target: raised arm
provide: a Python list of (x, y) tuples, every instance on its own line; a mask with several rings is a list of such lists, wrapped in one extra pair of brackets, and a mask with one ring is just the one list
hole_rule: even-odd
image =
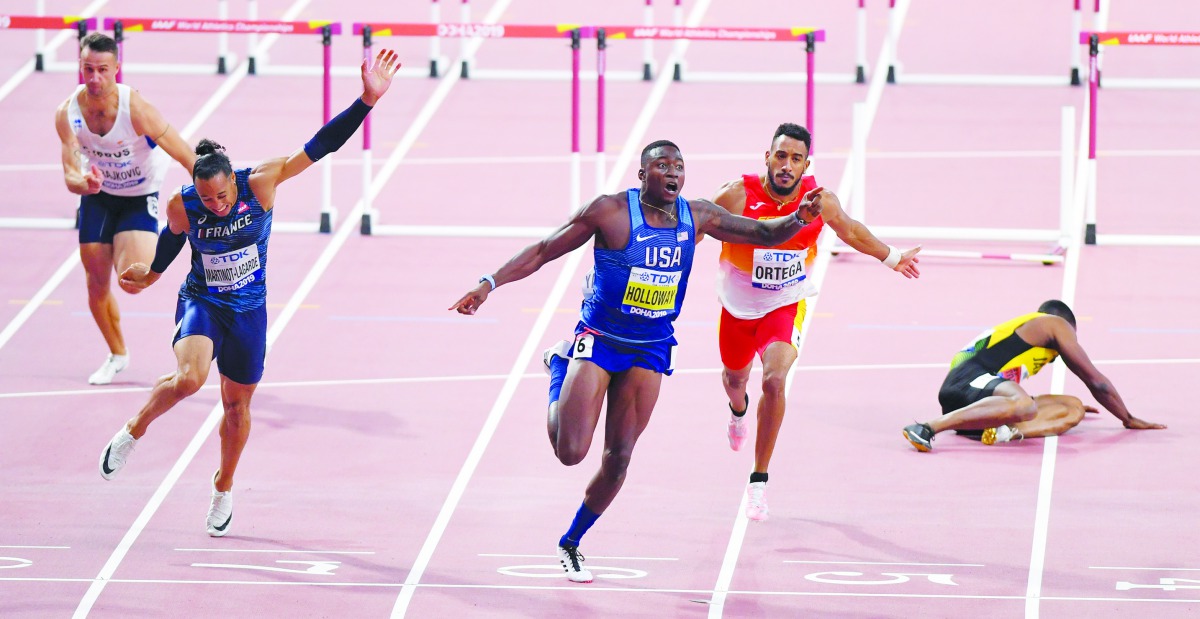
[(55, 117), (56, 130), (61, 142), (61, 160), (63, 168), (65, 185), (70, 192), (79, 195), (88, 195), (98, 193), (102, 187), (102, 176), (98, 167), (93, 164), (87, 170), (81, 167), (81, 158), (80, 145), (76, 136), (69, 126), (67, 115), (69, 99), (56, 110)]
[(133, 127), (138, 134), (150, 138), (170, 156), (184, 167), (190, 177), (191, 176), (197, 155), (178, 133), (176, 129), (167, 122), (158, 110), (136, 91), (132, 91), (130, 102), (130, 115)]
[(521, 250), (491, 275), (484, 276), (476, 287), (466, 293), (449, 308), (463, 314), (472, 315), (487, 299), (490, 292), (504, 284), (520, 280), (534, 273), (544, 265), (582, 246), (597, 233), (602, 210), (611, 207), (615, 199), (610, 196), (600, 196), (573, 214), (568, 221), (544, 239)]
[(401, 64), (396, 53), (389, 49), (381, 49), (371, 65), (365, 58), (361, 66), (363, 94), (348, 108), (329, 121), (302, 147), (287, 157), (274, 158), (263, 162), (254, 169), (250, 180), (253, 191), (265, 208), (269, 210), (273, 205), (275, 191), (279, 184), (299, 174), (328, 154), (336, 151), (349, 140), (381, 97), (385, 94)]
[(805, 194), (797, 211), (791, 215), (765, 220), (756, 220), (732, 214), (729, 210), (706, 200), (694, 200), (690, 202), (698, 236), (702, 234), (707, 234), (719, 240), (728, 242), (761, 245), (769, 247), (777, 245), (789, 239), (811, 220), (821, 214), (821, 193), (823, 189), (818, 187)]
[(1068, 368), (1086, 385), (1093, 397), (1107, 410), (1121, 421), (1127, 429), (1164, 429), (1165, 425), (1144, 421), (1133, 416), (1128, 410), (1112, 382), (1096, 368), (1078, 342), (1075, 331), (1065, 320), (1057, 319), (1051, 329), (1054, 342), (1053, 347), (1059, 352)]
[(880, 241), (864, 224), (852, 218), (841, 208), (839, 199), (832, 192), (824, 191), (821, 197), (821, 212), (824, 222), (832, 228), (840, 240), (858, 252), (876, 258), (892, 269), (910, 278), (919, 277), (919, 271), (916, 265), (919, 261), (916, 255), (921, 250), (920, 246), (901, 252), (897, 249)]

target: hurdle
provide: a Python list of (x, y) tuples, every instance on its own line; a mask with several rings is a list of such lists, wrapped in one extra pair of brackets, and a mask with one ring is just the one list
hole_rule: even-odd
[[(1046, 253), (946, 250), (923, 247), (919, 256), (965, 259), (1000, 260), (1018, 262), (1038, 262), (1047, 265), (1063, 262), (1065, 249), (1071, 245), (1071, 239), (1078, 235), (1075, 224), (1081, 220), (1079, 199), (1081, 194), (1076, 190), (1075, 155), (1075, 132), (1076, 112), (1073, 106), (1064, 106), (1061, 110), (1059, 206), (1058, 228), (985, 228), (870, 225), (870, 229), (878, 238), (931, 241), (1038, 242), (1054, 243), (1053, 247)], [(853, 114), (851, 160), (849, 164), (853, 171), (851, 200), (847, 211), (850, 216), (862, 223), (867, 224), (865, 191), (866, 183), (866, 103), (855, 103)], [(835, 245), (831, 251), (835, 255), (842, 253), (855, 253), (853, 249), (843, 245)]]
[[(581, 39), (594, 36), (594, 29), (572, 24), (544, 25), (514, 25), (479, 23), (444, 24), (434, 23), (357, 22), (352, 25), (352, 33), (362, 37), (364, 57), (370, 56), (374, 37), (387, 36), (414, 37), (426, 36), (467, 39), (475, 38), (492, 39), (512, 38), (521, 39), (558, 39), (569, 38), (571, 43), (571, 114), (572, 120), (571, 143), (571, 158), (570, 209), (579, 206), (581, 191), (580, 121)], [(364, 235), (413, 235), (412, 226), (384, 225), (378, 223), (379, 214), (370, 202), (372, 177), (371, 126), (369, 122), (363, 122), (363, 211), (360, 233)], [(513, 228), (512, 236), (540, 236), (544, 231), (532, 228)], [(469, 65), (463, 64), (460, 77), (466, 78), (470, 73)], [(440, 235), (439, 230), (429, 230), (427, 234)]]
[[(901, 73), (897, 78), (897, 69), (899, 64), (897, 47), (898, 39), (898, 20), (895, 8), (896, 0), (889, 0), (889, 13), (886, 43), (888, 51), (887, 84), (896, 84), (898, 79), (904, 84), (919, 85), (963, 85), (986, 86), (1044, 86), (1081, 85), (1080, 51), (1074, 42), (1083, 30), (1084, 10), (1084, 0), (1073, 0), (1073, 11), (1071, 21), (1069, 60), (1070, 72), (1064, 77), (1052, 75), (970, 75), (948, 74), (911, 74)], [(1092, 18), (1094, 27), (1098, 27), (1101, 10), (1101, 0), (1092, 0)]]
[[(1088, 89), (1088, 151), (1087, 164), (1083, 174), (1086, 185), (1085, 242), (1090, 245), (1161, 246), (1167, 245), (1186, 246), (1200, 246), (1200, 235), (1120, 234), (1098, 235), (1096, 207), (1097, 195), (1097, 112), (1100, 87), (1099, 54), (1103, 46), (1200, 46), (1200, 32), (1173, 32), (1114, 31), (1110, 32), (1080, 32), (1078, 43), (1087, 45), (1089, 58)], [(1137, 84), (1150, 87), (1169, 88), (1194, 88), (1200, 85), (1189, 83), (1197, 80), (1131, 80), (1114, 83), (1113, 78), (1107, 78), (1106, 87), (1117, 85), (1131, 87)]]
[[(117, 82), (123, 81), (126, 32), (164, 32), (206, 34), (239, 34), (320, 35), (323, 54), (321, 73), (323, 81), (323, 101), (322, 112), (323, 124), (331, 119), (332, 64), (331, 59), (332, 36), (341, 34), (342, 24), (335, 22), (321, 21), (220, 20), (111, 17), (103, 19), (104, 28), (111, 29), (118, 46), (118, 60), (123, 62), (117, 76)], [(320, 219), (314, 230), (324, 233), (331, 233), (336, 211), (332, 204), (332, 157), (326, 157), (322, 163), (323, 186)], [(310, 231), (314, 229), (312, 225), (287, 222), (277, 222), (274, 228), (285, 232)], [(170, 72), (175, 65), (141, 65), (142, 70)], [(250, 73), (252, 56), (247, 57), (246, 71)], [(212, 68), (204, 65), (201, 71), (192, 72), (212, 73)], [(180, 72), (189, 72), (185, 64)]]

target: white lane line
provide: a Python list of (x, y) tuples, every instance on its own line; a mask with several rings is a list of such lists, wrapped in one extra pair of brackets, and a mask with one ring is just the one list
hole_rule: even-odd
[[(575, 275), (585, 250), (580, 249), (568, 256), (527, 338), (514, 361), (509, 377), (505, 382), (434, 523), (405, 581), (391, 614), (392, 619), (404, 617), (422, 577), (469, 482), (513, 396), (530, 359), (535, 358), (537, 349), (567, 289), (575, 280)], [(629, 134), (623, 142), (624, 146), (614, 162), (605, 183), (605, 192), (615, 191), (630, 165), (640, 153), (640, 143), (649, 127), (650, 121), (661, 104), (671, 83), (670, 72), (661, 72)], [(688, 21), (695, 26), (712, 0), (699, 0), (693, 8)], [(682, 59), (690, 41), (682, 40), (675, 43), (670, 57)]]
[(0, 549), (69, 549), (72, 547), (66, 546), (52, 546), (30, 545), (0, 545)]
[[(1039, 619), (1046, 550), (1048, 539), (1054, 473), (1056, 467), (1058, 436), (1045, 437), (1034, 518), (1030, 560), (1025, 599), (1025, 619)], [(1088, 115), (1085, 110), (1079, 122), (1080, 126), (1076, 155), (1078, 162), (1072, 205), (1075, 232), (1068, 240), (1061, 300), (1069, 305), (1074, 305), (1082, 250), (1082, 232), (1085, 216), (1084, 209), (1078, 207), (1081, 203), (1079, 192), (1086, 191), (1085, 164), (1088, 135)], [(1066, 377), (1065, 363), (1058, 363), (1052, 370), (1050, 393), (1059, 394), (1063, 393)], [(1111, 2), (1105, 2), (1102, 11), (1096, 15), (1096, 29), (1103, 32)]]
[(845, 561), (819, 561), (797, 560), (784, 560), (783, 563), (788, 564), (836, 565), (865, 565), (888, 566), (913, 566), (936, 567), (987, 567), (983, 564), (947, 563), (896, 562)]
[(324, 554), (347, 555), (372, 555), (377, 554), (373, 551), (352, 551), (330, 550), (288, 550), (266, 549), (237, 549), (215, 548), (175, 548), (174, 551), (185, 552), (219, 552), (242, 553), (294, 554)]
[[(358, 386), (400, 384), (420, 384), (454, 382), (476, 382), (508, 379), (509, 374), (486, 374), (480, 375), (429, 376), (425, 377), (393, 377), (264, 382), (259, 384), (258, 389), (306, 388), (334, 386)], [(792, 369), (796, 372), (879, 371), (940, 369), (948, 367), (946, 362), (920, 363), (854, 364), (813, 366), (797, 365)], [(151, 391), (151, 387), (131, 387), (127, 388), (116, 388), (0, 393), (0, 399), (51, 397), (98, 396), (132, 393), (143, 393)], [(1093, 360), (1094, 365), (1183, 365), (1200, 364), (1200, 358), (1178, 358), (1174, 359), (1163, 359)], [(697, 375), (720, 374), (722, 368), (681, 368), (674, 371), (676, 375)], [(521, 374), (520, 379), (543, 379), (545, 374), (538, 372)], [(217, 390), (218, 384), (203, 385), (202, 390)], [(751, 373), (761, 373), (761, 368), (755, 366)]]
[(1170, 567), (1129, 567), (1107, 566), (1091, 566), (1087, 569), (1106, 570), (1134, 570), (1157, 571), (1200, 571), (1200, 568)]
[[(681, 560), (677, 558), (657, 557), (638, 557), (616, 556), (595, 556), (589, 555), (589, 560), (610, 560), (633, 561), (678, 561)], [(557, 555), (541, 554), (513, 554), (491, 553), (480, 553), (476, 556), (484, 557), (503, 558), (520, 558), (551, 559), (557, 562)]]
[[(726, 549), (709, 604), (708, 619), (719, 619), (723, 616), (724, 606), (744, 540), (749, 521), (744, 515), (747, 498), (746, 492), (742, 492)], [(886, 72), (878, 71), (871, 78), (866, 99), (867, 110), (864, 131), (868, 136), (879, 106), (886, 84)], [(835, 242), (833, 234), (823, 233), (818, 243), (818, 256), (813, 267), (813, 278), (815, 287), (820, 290), (832, 259), (831, 250)], [(853, 158), (849, 158), (835, 193), (844, 204), (861, 197), (850, 195), (856, 172)], [(802, 352), (816, 312), (818, 297), (808, 297), (806, 315), (803, 322), (797, 349), (798, 358)], [(909, 5), (909, 0), (899, 0), (892, 9), (896, 25), (890, 36), (899, 37)], [(882, 45), (879, 58), (875, 66), (884, 66), (889, 59), (888, 50), (895, 47), (894, 43)], [(793, 366), (785, 382), (785, 401), (790, 393), (797, 367)]]

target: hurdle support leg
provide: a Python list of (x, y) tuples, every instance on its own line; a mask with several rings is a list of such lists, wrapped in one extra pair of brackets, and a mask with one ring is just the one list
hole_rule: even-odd
[(895, 0), (889, 0), (888, 34), (886, 38), (886, 44), (889, 50), (888, 57), (888, 65), (886, 79), (886, 83), (891, 84), (896, 83), (897, 45), (896, 36), (898, 30), (895, 15)]
[[(222, 32), (218, 34), (218, 50), (217, 73), (223, 75), (227, 73), (228, 41), (228, 33)], [(228, 11), (227, 0), (218, 0), (218, 19), (223, 20), (228, 19)]]
[[(372, 235), (372, 217), (373, 213), (371, 192), (372, 178), (371, 125), (371, 114), (368, 113), (363, 122), (362, 185), (362, 213), (360, 227), (360, 235)], [(363, 28), (362, 36), (363, 52), (363, 58), (369, 62), (372, 55), (372, 27), (368, 25)]]
[[(41, 29), (35, 30), (35, 71), (39, 72), (43, 72), (45, 67), (44, 55), (45, 41), (45, 31)], [(45, 15), (45, 11), (44, 0), (37, 0), (35, 14), (40, 17)]]
[[(323, 111), (324, 125), (330, 121), (332, 112), (331, 108), (332, 88), (331, 78), (332, 70), (331, 52), (332, 38), (332, 27), (327, 25), (322, 28), (323, 71)], [(332, 157), (325, 157), (323, 161), (322, 173), (323, 179), (322, 186), (322, 207), (318, 231), (324, 233), (332, 232), (334, 213), (334, 208), (332, 204), (332, 186), (333, 182)]]
[(1098, 70), (1099, 38), (1094, 32), (1089, 39), (1089, 92), (1088, 103), (1089, 125), (1089, 138), (1087, 176), (1085, 180), (1088, 194), (1086, 204), (1085, 244), (1096, 245), (1096, 183), (1097, 101), (1099, 81)]
[[(430, 50), (429, 73), (429, 78), (437, 78), (440, 74), (439, 60), (441, 55), (440, 46), (440, 39), (437, 35), (430, 37)], [(432, 0), (430, 22), (434, 24), (439, 24), (441, 19), (440, 12), (440, 6), (437, 0)]]
[(866, 82), (866, 74), (865, 69), (867, 54), (867, 44), (866, 40), (867, 32), (867, 19), (865, 7), (865, 0), (858, 0), (857, 21), (856, 56), (856, 73), (855, 82), (861, 84)]
[[(653, 46), (651, 40), (648, 39), (643, 41), (643, 66), (642, 77), (643, 81), (651, 81), (653, 78)], [(643, 12), (643, 24), (647, 27), (653, 27), (654, 17), (652, 4), (653, 0), (645, 0), (645, 4)]]
[[(257, 64), (256, 49), (258, 46), (258, 34), (251, 33), (248, 38), (247, 73), (251, 75), (257, 74)], [(248, 5), (248, 19), (252, 21), (258, 19), (258, 9), (257, 0), (249, 0)]]
[(605, 151), (605, 111), (604, 104), (606, 97), (605, 81), (607, 40), (605, 31), (602, 27), (596, 31), (597, 45), (597, 138), (595, 176), (597, 196), (604, 192), (606, 168)]

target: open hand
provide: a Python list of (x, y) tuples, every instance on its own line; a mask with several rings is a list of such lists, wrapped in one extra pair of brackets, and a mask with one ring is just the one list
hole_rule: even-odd
[(381, 49), (375, 58), (373, 63), (368, 64), (368, 60), (364, 58), (361, 69), (364, 92), (362, 98), (363, 102), (370, 106), (374, 106), (390, 86), (393, 77), (401, 66), (398, 56), (393, 49)]
[(909, 278), (918, 278), (920, 274), (916, 265), (919, 261), (917, 255), (921, 249), (920, 245), (902, 253), (901, 258), (894, 270)]
[(1166, 425), (1146, 421), (1132, 416), (1129, 421), (1125, 422), (1124, 426), (1128, 429), (1140, 430), (1147, 429), (1166, 429)]

